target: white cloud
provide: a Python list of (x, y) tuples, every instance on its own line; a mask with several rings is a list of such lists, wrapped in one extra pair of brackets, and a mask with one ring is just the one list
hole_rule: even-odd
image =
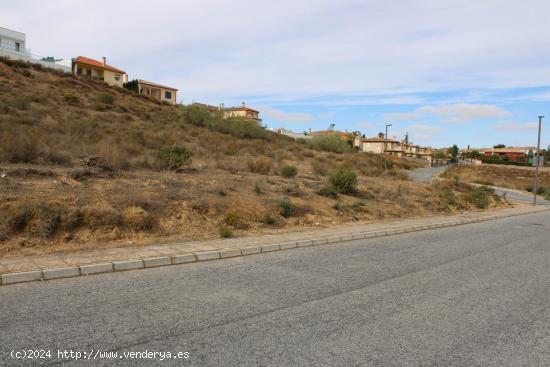
[(451, 124), (458, 124), (470, 122), (476, 119), (483, 118), (496, 118), (507, 117), (511, 115), (510, 112), (494, 105), (482, 104), (458, 103), (457, 104), (445, 105), (438, 105), (424, 106), (417, 109), (413, 112), (403, 113), (394, 113), (383, 116), (391, 121), (410, 121), (415, 120), (421, 117), (430, 116), (435, 116), (440, 118), (440, 122)]
[[(0, 25), (27, 33), (28, 46), (37, 54), (70, 57), (82, 55), (98, 58), (105, 55), (112, 64), (128, 71), (131, 77), (149, 79), (179, 87), (183, 100), (241, 100), (243, 96), (300, 99), (339, 94), (342, 102), (357, 103), (357, 99), (344, 96), (425, 92), (448, 90), (530, 87), (550, 85), (550, 28), (546, 26), (549, 7), (547, 0), (501, 1), (457, 0), (406, 0), (384, 1), (370, 0), (310, 0), (294, 1), (240, 0), (236, 2), (221, 0), (165, 0), (137, 3), (133, 0), (96, 0), (93, 7), (83, 0), (21, 0), (4, 3), (0, 17)], [(389, 103), (393, 101), (364, 98), (364, 102)]]
[(503, 131), (524, 131), (537, 130), (538, 128), (538, 123), (530, 122), (525, 123), (507, 122), (500, 122), (502, 123), (497, 123), (493, 125), (496, 130)]
[(443, 122), (450, 123), (463, 123), (471, 121), (478, 118), (491, 118), (506, 117), (510, 115), (510, 112), (494, 105), (480, 104), (458, 103), (460, 104), (449, 105), (427, 106), (422, 107), (417, 110), (417, 113), (422, 114), (434, 115), (440, 117), (444, 117)]
[(393, 113), (385, 114), (383, 117), (389, 121), (408, 121), (415, 120), (419, 117), (418, 113), (414, 112), (410, 112), (406, 113)]
[(261, 113), (275, 121), (282, 122), (308, 122), (313, 120), (313, 116), (311, 114), (307, 113), (286, 112), (282, 110), (273, 108), (271, 107), (265, 106), (261, 108)]
[(445, 131), (442, 127), (430, 125), (420, 124), (416, 124), (414, 125), (410, 125), (406, 127), (402, 128), (403, 135), (408, 132), (409, 136), (409, 140), (413, 142), (419, 142), (436, 141), (437, 136), (443, 133)]

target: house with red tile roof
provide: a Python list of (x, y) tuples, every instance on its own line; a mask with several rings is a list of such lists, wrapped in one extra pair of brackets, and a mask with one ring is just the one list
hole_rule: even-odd
[(225, 108), (224, 111), (224, 116), (227, 117), (242, 117), (259, 122), (261, 122), (261, 119), (259, 117), (259, 111), (258, 111), (246, 106), (244, 101), (240, 107), (235, 107)]
[(122, 70), (114, 67), (108, 64), (105, 57), (100, 61), (81, 56), (78, 56), (72, 60), (72, 70), (74, 75), (79, 76), (87, 77), (92, 79), (104, 81), (106, 83), (113, 86), (123, 87), (123, 85), (127, 80), (127, 74)]

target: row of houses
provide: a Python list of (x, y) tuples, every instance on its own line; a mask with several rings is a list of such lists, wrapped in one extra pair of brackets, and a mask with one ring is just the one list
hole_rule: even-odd
[(469, 148), (461, 150), (459, 153), (462, 158), (494, 158), (505, 159), (513, 161), (526, 161), (533, 156), (536, 151), (536, 147), (508, 147), (498, 148), (492, 147), (494, 148)]
[(393, 138), (389, 139), (378, 137), (367, 138), (355, 135), (353, 143), (354, 147), (363, 152), (367, 152), (379, 154), (384, 154), (401, 158), (422, 158), (431, 161), (433, 152), (432, 148), (413, 144), (406, 141), (399, 141)]
[(33, 54), (27, 46), (27, 39), (24, 33), (0, 27), (0, 56), (8, 57), (14, 59), (37, 63), (47, 67), (71, 73), (77, 76), (105, 82), (109, 85), (122, 88), (128, 85), (138, 93), (157, 100), (173, 104), (177, 104), (177, 89), (175, 88), (148, 81), (142, 79), (138, 79), (128, 82), (128, 74), (120, 68), (108, 64), (105, 56), (99, 61), (82, 55), (71, 59), (56, 59), (53, 57), (44, 57)]
[(339, 131), (334, 129), (333, 123), (327, 130), (313, 131), (310, 128), (309, 131), (301, 133), (293, 132), (289, 130), (280, 128), (276, 129), (270, 129), (274, 132), (298, 139), (311, 139), (317, 136), (324, 136), (329, 135), (338, 137), (347, 142), (359, 151), (378, 154), (384, 154), (401, 158), (421, 158), (432, 161), (433, 149), (430, 147), (425, 147), (413, 144), (406, 141), (399, 141), (394, 138), (375, 137), (369, 138), (364, 137), (358, 132)]

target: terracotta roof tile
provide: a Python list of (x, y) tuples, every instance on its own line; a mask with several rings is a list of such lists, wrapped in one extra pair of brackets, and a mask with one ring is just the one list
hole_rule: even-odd
[(105, 70), (109, 70), (118, 73), (125, 74), (125, 71), (123, 71), (107, 64), (104, 65), (103, 62), (81, 56), (79, 56), (73, 60), (76, 62), (89, 65), (100, 68)]

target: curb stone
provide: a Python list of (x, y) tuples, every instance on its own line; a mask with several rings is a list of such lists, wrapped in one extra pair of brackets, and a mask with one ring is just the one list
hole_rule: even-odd
[(171, 257), (171, 262), (173, 265), (180, 264), (195, 262), (197, 261), (197, 259), (196, 255), (192, 254), (187, 254), (185, 255), (176, 255)]
[(279, 244), (267, 244), (259, 246), (250, 246), (239, 249), (223, 249), (216, 251), (208, 251), (191, 254), (177, 255), (152, 258), (118, 261), (84, 265), (73, 267), (55, 268), (32, 271), (0, 274), (0, 285), (6, 285), (27, 282), (72, 277), (153, 267), (157, 266), (181, 264), (262, 253), (295, 248), (334, 243), (392, 235), (461, 225), (523, 215), (539, 213), (550, 210), (550, 208), (539, 208), (541, 209), (505, 214), (491, 215), (474, 218), (469, 218), (426, 225), (419, 225), (375, 231), (344, 234), (337, 236), (325, 237), (314, 239), (293, 241)]
[(77, 267), (66, 267), (62, 268), (46, 269), (42, 271), (42, 276), (44, 280), (73, 277), (81, 275), (80, 274), (80, 269)]
[(259, 246), (248, 246), (250, 247), (241, 248), (241, 251), (242, 255), (246, 255), (257, 254), (261, 252), (261, 247)]
[(112, 272), (114, 271), (113, 264), (111, 263), (99, 263), (95, 264), (85, 265), (80, 266), (80, 274), (83, 275), (87, 275)]
[(242, 254), (240, 249), (227, 249), (225, 250), (220, 250), (220, 258), (228, 258), (240, 256)]
[(1, 277), (2, 281), (2, 285), (5, 285), (17, 283), (35, 281), (42, 280), (42, 271), (38, 270), (36, 271), (25, 272), (21, 272), (6, 274), (2, 274)]
[(208, 251), (204, 252), (199, 252), (195, 253), (196, 256), (198, 261), (206, 261), (211, 260), (220, 259), (220, 252), (218, 251)]
[(150, 258), (143, 259), (144, 267), (147, 268), (162, 266), (171, 265), (171, 257), (167, 256), (162, 257)]
[(278, 244), (270, 244), (268, 245), (262, 245), (261, 247), (261, 251), (262, 253), (276, 251), (280, 250), (280, 245)]
[(144, 263), (143, 260), (127, 260), (123, 261), (119, 261), (113, 262), (114, 270), (115, 272), (128, 270), (139, 269), (144, 267)]

